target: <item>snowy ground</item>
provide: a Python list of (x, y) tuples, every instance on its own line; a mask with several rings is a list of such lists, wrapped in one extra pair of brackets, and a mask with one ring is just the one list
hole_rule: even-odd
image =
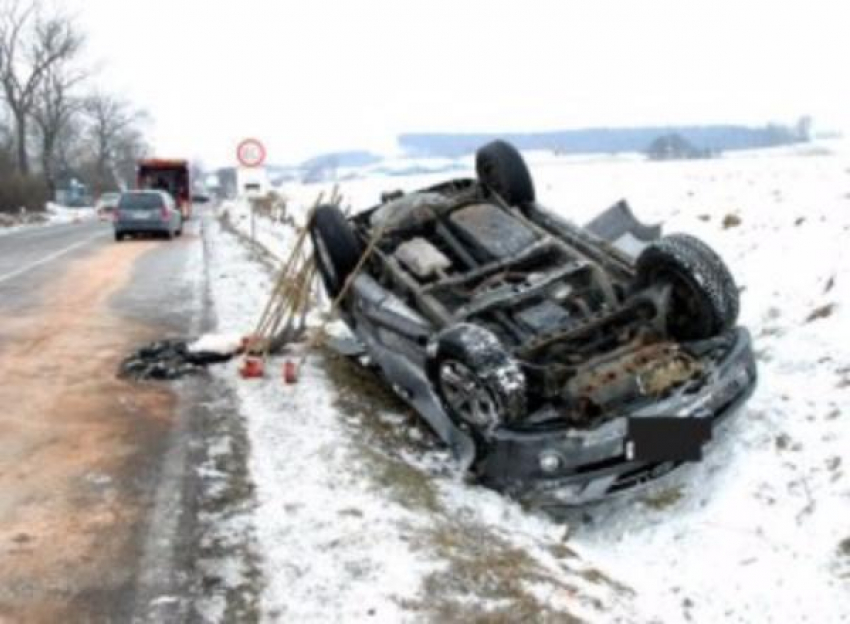
[[(265, 579), (261, 610), (267, 619), (354, 620), (463, 620), (477, 618), (623, 621), (850, 622), (850, 501), (848, 412), (843, 405), (850, 393), (850, 255), (846, 243), (850, 226), (850, 159), (847, 152), (830, 145), (828, 150), (767, 152), (706, 161), (647, 163), (631, 158), (586, 160), (529, 154), (541, 202), (582, 223), (624, 196), (643, 220), (663, 222), (666, 232), (687, 231), (701, 237), (723, 254), (743, 288), (742, 322), (753, 330), (760, 363), (760, 386), (754, 398), (700, 465), (687, 468), (645, 493), (576, 511), (566, 527), (527, 513), (500, 496), (464, 482), (443, 450), (416, 424), (415, 416), (369, 376), (321, 351), (309, 359), (298, 386), (282, 385), (277, 361), (264, 382), (238, 382), (234, 366), (218, 373), (239, 399), (251, 449), (250, 468), (258, 496), (253, 521)], [(207, 231), (212, 291), (221, 332), (247, 332), (269, 289), (270, 277), (238, 236), (215, 224)], [(346, 201), (359, 208), (375, 204), (382, 189), (414, 189), (445, 178), (439, 174), (406, 178), (374, 176), (342, 185)], [(256, 222), (257, 239), (276, 255), (283, 255), (293, 235), (281, 226)], [(293, 209), (302, 213), (322, 186), (286, 187)], [(245, 232), (245, 206), (237, 203), (227, 208), (234, 227)]]
[(23, 212), (16, 214), (0, 213), (0, 235), (29, 228), (89, 221), (96, 218), (95, 209), (90, 207), (76, 208), (69, 208), (52, 203), (48, 203), (44, 212)]

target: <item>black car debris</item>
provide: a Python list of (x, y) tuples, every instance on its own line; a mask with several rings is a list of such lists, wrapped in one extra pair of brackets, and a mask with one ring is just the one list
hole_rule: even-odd
[(532, 177), (520, 153), (507, 142), (496, 141), (481, 148), (476, 155), (477, 179), (457, 179), (412, 193), (384, 193), (379, 205), (348, 218), (332, 204), (318, 207), (309, 225), (318, 267), (329, 296), (339, 299), (341, 315), (386, 381), (417, 410), (479, 481), (532, 506), (552, 510), (592, 501), (648, 483), (700, 455), (716, 426), (742, 406), (756, 385), (756, 369), (748, 330), (738, 326), (739, 292), (727, 267), (714, 251), (692, 235), (661, 235), (660, 227), (641, 225), (625, 202), (620, 202), (582, 228), (537, 204)]

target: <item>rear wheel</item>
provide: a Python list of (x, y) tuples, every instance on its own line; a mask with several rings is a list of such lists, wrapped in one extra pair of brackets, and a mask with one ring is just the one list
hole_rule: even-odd
[(498, 194), (505, 201), (510, 205), (518, 207), (534, 202), (535, 198), (535, 192), (531, 174), (520, 152), (511, 144), (501, 140), (496, 140), (480, 148), (476, 154), (476, 168), (478, 179), (484, 186)]
[(344, 286), (348, 278), (359, 262), (363, 251), (362, 246), (348, 220), (336, 205), (326, 205), (317, 207), (310, 225), (310, 234), (314, 247), (317, 266), (330, 298), (336, 298)]
[(120, 242), (123, 241), (125, 235), (122, 233), (115, 232), (114, 237), (116, 242)]
[(430, 377), (449, 416), (458, 426), (485, 438), (501, 424), (519, 419), (526, 414), (526, 383), (525, 376), (518, 363), (490, 331), (472, 324), (459, 324), (441, 333), (436, 339), (436, 350), (428, 365)]
[(721, 334), (734, 326), (739, 312), (739, 293), (733, 277), (723, 261), (708, 245), (689, 235), (673, 234), (651, 244), (644, 249), (637, 261), (637, 274), (640, 285), (669, 284), (671, 288), (670, 304), (667, 313), (667, 330), (673, 338), (684, 340), (697, 340), (709, 338)]

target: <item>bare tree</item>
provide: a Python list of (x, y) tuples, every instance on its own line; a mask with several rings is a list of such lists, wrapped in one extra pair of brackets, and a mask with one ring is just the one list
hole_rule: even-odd
[(82, 108), (83, 100), (73, 94), (73, 89), (87, 77), (85, 71), (70, 69), (67, 63), (61, 62), (47, 70), (44, 80), (37, 90), (32, 111), (32, 118), (35, 123), (39, 143), (41, 164), (45, 179), (52, 195), (56, 189), (56, 171), (62, 139), (67, 137), (67, 131), (73, 118)]
[(33, 109), (37, 91), (42, 84), (51, 68), (61, 61), (74, 57), (79, 51), (83, 43), (83, 37), (69, 17), (59, 13), (46, 13), (40, 1), (0, 0), (0, 85), (12, 115), (14, 125), (18, 171), (25, 175), (29, 173), (29, 161), (27, 151), (28, 121)]
[(123, 152), (132, 151), (129, 147), (143, 142), (134, 127), (145, 119), (145, 114), (135, 109), (125, 100), (99, 91), (88, 98), (85, 105), (85, 111), (89, 119), (92, 138), (95, 169), (95, 191), (99, 193), (119, 182), (116, 178), (115, 169), (119, 155), (119, 147)]
[(113, 175), (121, 190), (126, 190), (135, 186), (138, 161), (148, 155), (149, 147), (142, 134), (136, 127), (132, 126), (120, 133), (115, 143), (112, 168)]

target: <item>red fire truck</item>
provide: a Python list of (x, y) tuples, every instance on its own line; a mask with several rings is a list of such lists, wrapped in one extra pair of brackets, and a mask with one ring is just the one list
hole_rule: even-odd
[(137, 188), (144, 190), (149, 189), (166, 191), (172, 195), (185, 220), (191, 217), (192, 211), (190, 169), (188, 161), (180, 159), (146, 159), (139, 161), (137, 168)]

